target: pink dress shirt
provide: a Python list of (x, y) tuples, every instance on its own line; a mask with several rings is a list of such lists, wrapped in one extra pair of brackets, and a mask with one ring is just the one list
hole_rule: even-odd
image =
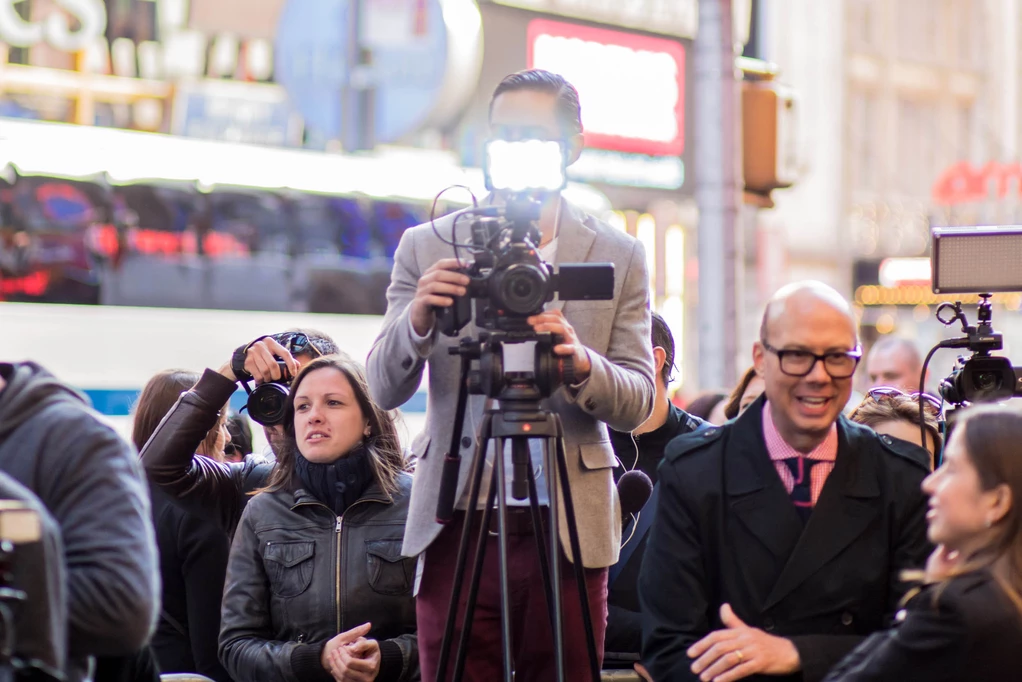
[(822, 462), (811, 469), (811, 499), (814, 506), (817, 502), (827, 478), (835, 466), (838, 444), (838, 435), (836, 422), (831, 428), (827, 436), (815, 449), (808, 453), (801, 453), (789, 445), (779, 433), (772, 419), (769, 402), (764, 404), (762, 416), (764, 438), (770, 458), (787, 491), (790, 495), (794, 486), (794, 476), (782, 460), (792, 457), (804, 457)]

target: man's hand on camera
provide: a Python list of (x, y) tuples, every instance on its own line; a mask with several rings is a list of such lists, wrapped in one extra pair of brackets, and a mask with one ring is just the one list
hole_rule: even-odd
[[(295, 377), (300, 369), (299, 364), (287, 349), (271, 337), (267, 336), (252, 343), (248, 348), (245, 356), (244, 369), (259, 384), (281, 379), (281, 372), (277, 358), (283, 361), (291, 377)], [(236, 374), (232, 369), (232, 365), (230, 361), (220, 368), (219, 373), (232, 380), (237, 380)]]
[(573, 328), (560, 310), (550, 310), (538, 315), (529, 317), (527, 321), (537, 333), (549, 332), (561, 336), (561, 343), (553, 347), (554, 354), (562, 356), (572, 356), (574, 360), (574, 368), (575, 382), (580, 383), (588, 378), (591, 370), (591, 363), (587, 349), (579, 340)]
[(430, 267), (419, 279), (416, 294), (410, 306), (410, 316), (413, 329), (421, 338), (429, 335), (436, 321), (435, 309), (453, 306), (453, 296), (464, 296), (470, 278), (457, 270), (466, 264), (454, 258), (440, 260)]

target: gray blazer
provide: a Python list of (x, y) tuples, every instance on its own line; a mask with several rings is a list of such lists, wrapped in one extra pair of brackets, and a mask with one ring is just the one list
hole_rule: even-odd
[[(620, 507), (611, 471), (616, 462), (605, 424), (627, 433), (642, 423), (652, 411), (654, 392), (647, 268), (643, 246), (634, 238), (565, 204), (555, 262), (612, 262), (615, 267), (615, 298), (610, 301), (554, 301), (547, 306), (561, 309), (581, 341), (590, 351), (593, 371), (577, 390), (559, 389), (548, 401), (548, 408), (559, 414), (563, 422), (566, 456), (584, 567), (608, 567), (617, 561), (621, 536)], [(422, 553), (442, 530), (434, 518), (444, 459), (454, 424), (460, 361), (446, 350), (459, 342), (435, 331), (421, 343), (412, 330), (408, 312), (421, 274), (436, 261), (453, 255), (452, 247), (440, 241), (428, 223), (406, 230), (397, 249), (383, 327), (366, 361), (372, 396), (383, 409), (395, 409), (415, 394), (428, 361), (427, 429), (411, 445), (418, 458), (403, 548), (406, 557)], [(465, 422), (461, 468), (457, 492), (459, 500), (466, 486), (485, 402), (484, 396), (470, 396)], [(560, 535), (565, 553), (571, 558), (564, 508), (561, 503)], [(436, 221), (436, 230), (447, 239), (452, 239), (452, 216)], [(469, 235), (467, 221), (461, 221), (458, 237), (464, 242)], [(470, 322), (461, 334), (477, 337), (479, 329)]]

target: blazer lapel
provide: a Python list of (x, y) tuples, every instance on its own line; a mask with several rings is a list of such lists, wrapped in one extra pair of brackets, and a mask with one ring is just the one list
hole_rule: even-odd
[[(762, 410), (766, 398), (760, 397), (740, 416), (731, 432), (731, 441), (725, 449), (726, 491), (731, 512), (749, 531), (759, 541), (783, 563), (790, 556), (802, 533), (802, 523), (770, 459), (762, 433)], [(740, 553), (742, 543), (737, 543), (736, 551)]]
[(792, 592), (811, 576), (852, 543), (868, 528), (880, 511), (877, 500), (881, 496), (876, 463), (869, 453), (862, 452), (849, 440), (843, 417), (838, 421), (839, 443), (835, 467), (828, 477), (816, 506), (789, 560), (763, 608), (771, 608)]
[[(558, 266), (563, 262), (586, 262), (596, 236), (596, 232), (585, 224), (585, 215), (573, 207), (562, 198), (560, 222), (554, 264)], [(562, 300), (559, 297), (547, 304), (547, 309), (562, 310), (566, 301)]]

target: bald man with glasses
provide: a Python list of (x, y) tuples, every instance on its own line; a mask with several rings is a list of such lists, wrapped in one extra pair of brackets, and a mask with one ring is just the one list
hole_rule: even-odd
[(672, 440), (659, 471), (661, 492), (639, 583), (643, 620), (643, 664), (656, 682), (707, 680), (727, 682), (744, 679), (815, 682), (866, 636), (887, 626), (909, 586), (899, 580), (902, 569), (922, 568), (930, 551), (925, 530), (926, 501), (919, 486), (928, 472), (929, 453), (913, 445), (878, 434), (841, 416), (862, 354), (852, 309), (836, 291), (816, 281), (785, 286), (768, 303), (752, 358), (766, 390), (735, 422)]

